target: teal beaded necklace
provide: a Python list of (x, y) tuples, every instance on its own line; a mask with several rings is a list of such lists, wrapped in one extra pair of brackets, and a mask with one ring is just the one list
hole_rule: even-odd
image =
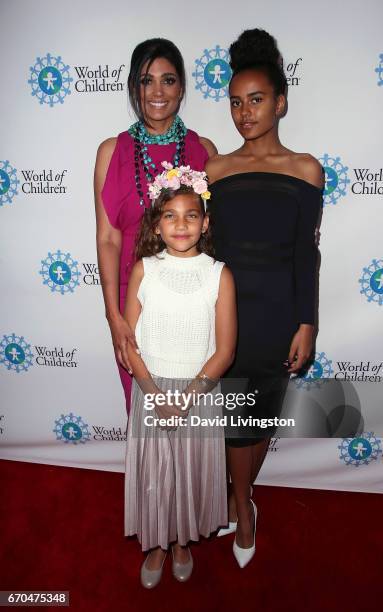
[(148, 145), (154, 144), (161, 145), (165, 145), (176, 142), (176, 149), (173, 161), (173, 166), (185, 165), (184, 149), (185, 147), (185, 138), (187, 129), (178, 114), (170, 127), (164, 134), (154, 135), (148, 132), (143, 122), (139, 121), (133, 124), (128, 130), (129, 134), (133, 137), (135, 145), (134, 155), (135, 171), (135, 179), (140, 205), (145, 206), (145, 201), (141, 181), (141, 167), (143, 168), (147, 182), (152, 182), (154, 179), (153, 170), (155, 171), (156, 167), (148, 152)]

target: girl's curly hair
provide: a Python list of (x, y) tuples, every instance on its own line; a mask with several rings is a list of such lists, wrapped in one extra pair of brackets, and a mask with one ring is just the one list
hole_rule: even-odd
[[(184, 194), (192, 194), (198, 198), (203, 216), (207, 216), (202, 198), (194, 191), (192, 187), (182, 186), (177, 190), (169, 189), (164, 189), (159, 196), (153, 203), (151, 207), (145, 209), (144, 215), (141, 224), (140, 230), (137, 236), (135, 246), (135, 256), (136, 260), (150, 256), (155, 255), (163, 250), (166, 246), (160, 235), (154, 232), (160, 220), (165, 204), (170, 201), (176, 196)], [(210, 224), (207, 231), (201, 235), (197, 245), (197, 250), (201, 253), (205, 253), (210, 256), (214, 257), (214, 249), (212, 243), (211, 229)]]

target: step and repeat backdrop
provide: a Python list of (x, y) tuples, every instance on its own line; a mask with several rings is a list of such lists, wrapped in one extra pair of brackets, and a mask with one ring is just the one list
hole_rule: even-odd
[[(300, 384), (302, 388), (329, 378), (367, 384), (378, 390), (383, 380), (382, 324), (383, 320), (383, 178), (382, 139), (383, 73), (382, 6), (379, 0), (329, 2), (240, 0), (234, 5), (196, 0), (191, 5), (171, 0), (130, 3), (119, 0), (66, 3), (16, 0), (2, 4), (1, 68), (3, 91), (0, 102), (2, 129), (0, 148), (1, 285), (0, 360), (1, 401), (0, 414), (0, 458), (114, 471), (124, 471), (126, 420), (125, 403), (105, 314), (96, 255), (95, 224), (92, 178), (97, 147), (102, 140), (126, 130), (135, 119), (128, 106), (126, 82), (131, 52), (138, 42), (158, 35), (173, 40), (182, 51), (187, 69), (187, 96), (180, 113), (187, 126), (212, 139), (223, 154), (242, 143), (231, 122), (228, 98), (228, 47), (244, 28), (261, 27), (271, 32), (279, 43), (289, 84), (289, 111), (280, 126), (282, 143), (294, 150), (311, 153), (320, 160), (327, 174), (321, 230), (320, 325), (314, 364)], [(368, 418), (362, 418), (353, 438), (274, 438), (258, 481), (263, 484), (360, 491), (383, 492), (382, 429), (368, 427)]]

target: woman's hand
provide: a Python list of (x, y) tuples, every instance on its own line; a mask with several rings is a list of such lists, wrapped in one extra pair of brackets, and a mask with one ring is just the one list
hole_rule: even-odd
[(132, 375), (132, 370), (130, 362), (128, 358), (128, 343), (130, 343), (134, 350), (139, 354), (139, 350), (136, 341), (135, 336), (126, 320), (120, 315), (115, 318), (108, 320), (111, 332), (114, 349), (120, 364)]
[(294, 373), (300, 370), (307, 361), (312, 353), (313, 343), (313, 336), (314, 326), (307, 324), (301, 324), (298, 330), (295, 334), (292, 340), (288, 358), (289, 366), (288, 372)]

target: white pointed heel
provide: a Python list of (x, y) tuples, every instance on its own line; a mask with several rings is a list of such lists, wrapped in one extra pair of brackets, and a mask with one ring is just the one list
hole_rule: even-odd
[(233, 552), (236, 559), (240, 567), (243, 568), (250, 562), (255, 553), (255, 534), (256, 528), (257, 510), (254, 502), (250, 499), (253, 508), (254, 516), (254, 528), (253, 545), (249, 548), (242, 548), (237, 545), (235, 538), (233, 544)]
[(227, 535), (236, 531), (237, 525), (237, 521), (233, 522), (229, 522), (227, 528), (222, 528), (218, 531), (217, 536), (220, 537)]
[[(237, 521), (232, 521), (234, 522), (229, 521), (228, 526), (228, 527), (220, 529), (217, 534), (218, 538), (235, 532), (237, 527)], [(253, 488), (254, 487), (250, 486), (250, 497), (252, 496), (253, 492)]]

